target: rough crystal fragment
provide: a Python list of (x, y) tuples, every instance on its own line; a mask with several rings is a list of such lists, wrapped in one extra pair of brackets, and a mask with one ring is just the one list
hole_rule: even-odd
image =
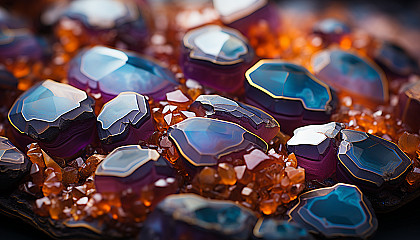
[(365, 239), (371, 236), (377, 229), (378, 223), (370, 203), (362, 193), (356, 186), (344, 184), (340, 183), (328, 188), (321, 188), (307, 192), (299, 196), (299, 202), (295, 207), (290, 210), (289, 215), (290, 219), (298, 223), (309, 231), (313, 231), (327, 238), (338, 237), (358, 238)]
[(209, 200), (194, 194), (179, 194), (169, 196), (159, 203), (156, 208), (147, 219), (138, 239), (209, 239), (249, 239), (254, 225), (257, 219), (252, 212), (244, 208), (229, 201)]
[(332, 122), (324, 125), (310, 125), (298, 128), (294, 131), (294, 135), (287, 143), (288, 152), (295, 154), (298, 165), (306, 169), (307, 179), (312, 179), (323, 180), (331, 176), (335, 172), (337, 163), (336, 146), (336, 139), (335, 139), (344, 125), (339, 123)]
[(420, 130), (420, 118), (417, 116), (420, 111), (420, 81), (418, 81), (407, 85), (402, 88), (399, 95), (398, 105), (398, 109), (399, 115), (405, 125), (412, 131), (417, 132)]
[(24, 154), (17, 149), (7, 138), (0, 136), (0, 190), (8, 190), (13, 189), (22, 178), (28, 174), (31, 168), (31, 162), (26, 158)]
[(130, 92), (122, 92), (115, 98), (104, 105), (97, 118), (98, 124), (98, 131), (99, 137), (105, 148), (109, 151), (120, 146), (133, 144), (137, 144), (141, 141), (145, 141), (153, 134), (154, 130), (153, 119), (152, 120), (149, 104), (145, 97), (139, 94)]
[(342, 181), (355, 184), (364, 189), (373, 191), (385, 187), (391, 187), (400, 181), (411, 165), (411, 160), (399, 149), (397, 145), (384, 139), (378, 137), (367, 133), (351, 130), (341, 130), (342, 139), (338, 153), (339, 163), (337, 169), (337, 178)]
[(294, 239), (297, 240), (309, 240), (314, 238), (310, 235), (308, 231), (295, 223), (286, 221), (278, 220), (271, 218), (260, 218), (254, 228), (253, 232), (253, 236), (255, 240), (275, 240), (279, 239), (290, 240)]
[(276, 60), (261, 60), (246, 72), (245, 91), (247, 102), (266, 111), (274, 117), (280, 124), (284, 132), (291, 134), (294, 129), (303, 125), (328, 122), (332, 113), (335, 109), (338, 101), (335, 95), (331, 90), (330, 87), (316, 78), (304, 68), (300, 66)]
[(206, 166), (216, 166), (221, 157), (230, 153), (243, 151), (252, 146), (265, 151), (267, 150), (267, 144), (260, 138), (236, 124), (219, 120), (204, 118), (189, 118), (171, 127), (168, 132), (170, 137), (175, 143), (183, 158), (181, 163), (189, 174), (194, 174), (198, 168)]
[(183, 43), (181, 53), (182, 54), (180, 64), (186, 79), (193, 79), (205, 85), (220, 91), (229, 92), (235, 92), (242, 86), (243, 76), (246, 70), (252, 62), (254, 57), (254, 51), (245, 38), (236, 30), (214, 25), (211, 25), (192, 30), (185, 35), (183, 39)]
[(315, 76), (332, 87), (337, 91), (342, 91), (353, 95), (353, 96), (375, 101), (379, 103), (387, 102), (389, 97), (388, 88), (388, 82), (384, 74), (381, 69), (367, 59), (353, 53), (336, 49), (327, 49), (313, 55), (311, 62), (311, 66), (314, 72)]
[(96, 134), (95, 126), (96, 122), (96, 118), (93, 109), (94, 101), (84, 92), (69, 85), (60, 83), (50, 80), (46, 80), (34, 86), (19, 97), (10, 110), (8, 116), (9, 120), (13, 127), (15, 137), (18, 142), (21, 149), (34, 140), (46, 151), (53, 156), (64, 158), (69, 158), (75, 155), (92, 142)]
[[(134, 192), (140, 193), (140, 197), (145, 198), (146, 194), (141, 193), (146, 188), (160, 179), (169, 178), (167, 177), (175, 178), (175, 171), (167, 160), (161, 157), (156, 150), (147, 149), (143, 149), (138, 145), (129, 145), (117, 148), (108, 155), (98, 166), (95, 173), (95, 182), (96, 190), (100, 193), (121, 193), (129, 189)], [(161, 188), (166, 191), (161, 197), (177, 192), (177, 188), (172, 186), (170, 189), (166, 188)], [(150, 192), (157, 196), (159, 191), (159, 185), (157, 190)], [(159, 198), (152, 199), (156, 202)], [(148, 201), (151, 202), (146, 206), (150, 205), (152, 201)]]
[(252, 132), (259, 136), (267, 142), (268, 142), (280, 131), (280, 126), (275, 119), (263, 111), (253, 106), (234, 101), (230, 99), (216, 95), (200, 95), (190, 107), (190, 110), (195, 112), (199, 116), (204, 116), (237, 123)]
[[(130, 91), (149, 96), (157, 100), (161, 100), (165, 98), (165, 94), (173, 89), (177, 84), (175, 78), (171, 72), (157, 63), (149, 59), (132, 52), (124, 51), (101, 46), (96, 46), (80, 52), (76, 57), (72, 59), (68, 73), (68, 80), (70, 84), (80, 89), (88, 90), (92, 93), (100, 93), (105, 103), (115, 97), (120, 93), (126, 91)], [(104, 67), (98, 68), (98, 64)]]

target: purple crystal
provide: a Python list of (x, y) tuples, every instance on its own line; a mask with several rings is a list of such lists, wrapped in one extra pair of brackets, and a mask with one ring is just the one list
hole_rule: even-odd
[(0, 59), (3, 60), (10, 59), (14, 59), (23, 57), (27, 58), (31, 60), (38, 60), (42, 58), (45, 54), (45, 44), (41, 38), (36, 37), (30, 29), (26, 24), (17, 18), (11, 15), (4, 9), (0, 7)]
[(10, 122), (13, 127), (13, 133), (20, 149), (25, 149), (26, 145), (34, 141), (38, 142), (42, 149), (43, 149), (53, 156), (64, 158), (71, 158), (95, 139), (96, 135), (96, 119), (93, 108), (94, 104), (94, 100), (88, 96), (85, 92), (66, 84), (59, 83), (51, 80), (46, 80), (34, 86), (23, 94), (16, 100), (11, 109), (8, 116)]
[(354, 96), (375, 101), (381, 103), (388, 101), (388, 82), (382, 70), (372, 62), (353, 53), (337, 49), (329, 49), (316, 53), (311, 60), (311, 65), (315, 75), (317, 77), (322, 81), (328, 84), (336, 90), (346, 92)]
[(108, 151), (110, 151), (117, 147), (125, 145), (137, 144), (141, 141), (147, 140), (154, 132), (154, 126), (149, 104), (145, 97), (139, 94), (131, 92), (123, 92), (103, 106), (97, 118), (98, 124), (98, 134), (104, 148)]
[(333, 111), (335, 110), (338, 100), (333, 91), (331, 91), (330, 87), (316, 78), (307, 70), (301, 66), (277, 60), (261, 60), (246, 72), (245, 91), (245, 96), (248, 103), (266, 111), (278, 121), (282, 127), (283, 132), (290, 134), (298, 127), (310, 124), (319, 124), (328, 122)]
[(230, 201), (214, 200), (207, 199), (195, 194), (175, 194), (167, 197), (159, 203), (151, 215), (149, 215), (140, 234), (138, 239), (154, 239), (158, 240), (171, 239), (198, 239), (202, 240), (225, 239), (233, 239), (242, 240), (250, 239), (254, 225), (257, 220), (256, 216), (249, 210)]
[[(101, 193), (105, 192), (110, 193), (121, 193), (126, 190), (130, 189), (135, 193), (140, 193), (143, 188), (144, 187), (153, 183), (158, 192), (160, 187), (168, 195), (176, 192), (178, 188), (164, 188), (168, 185), (176, 183), (176, 172), (169, 162), (166, 159), (162, 158), (156, 150), (148, 149), (143, 149), (138, 145), (128, 145), (117, 148), (108, 155), (99, 165), (95, 173), (95, 182), (96, 190)], [(163, 186), (159, 180), (164, 181), (167, 185)]]
[(101, 46), (97, 46), (80, 52), (71, 62), (68, 74), (68, 80), (70, 84), (80, 89), (96, 93), (100, 93), (104, 101), (106, 102), (115, 97), (120, 93), (126, 91), (130, 91), (149, 96), (156, 100), (161, 100), (165, 99), (165, 94), (173, 90), (178, 83), (171, 71), (163, 67), (151, 60), (132, 52), (124, 51)]
[(399, 115), (406, 127), (414, 132), (418, 132), (420, 129), (420, 115), (419, 117), (420, 109), (420, 81), (413, 83), (409, 84), (403, 87), (399, 95), (398, 107), (398, 111)]
[(291, 152), (295, 154), (298, 161), (298, 165), (306, 169), (305, 170), (306, 178), (310, 180), (315, 179), (320, 181), (332, 176), (335, 172), (337, 163), (336, 146), (336, 138), (340, 131), (344, 127), (343, 124), (333, 122), (323, 125), (310, 125), (298, 128), (294, 131), (294, 135), (287, 143), (288, 152)]
[(23, 177), (27, 175), (31, 167), (31, 163), (22, 152), (17, 149), (7, 138), (0, 136), (0, 190), (6, 190), (13, 189)]
[(192, 79), (220, 91), (229, 92), (234, 92), (242, 87), (244, 73), (252, 63), (254, 56), (254, 51), (245, 38), (236, 30), (214, 25), (211, 25), (192, 30), (185, 35), (183, 39), (183, 43), (181, 51), (181, 59), (180, 63), (186, 79)]
[(213, 0), (213, 4), (215, 8), (218, 12), (220, 16), (223, 23), (228, 26), (235, 29), (239, 30), (243, 35), (248, 35), (250, 27), (255, 24), (263, 21), (268, 24), (270, 30), (275, 32), (279, 30), (280, 20), (277, 10), (277, 7), (270, 3), (266, 0), (231, 0), (227, 1), (221, 0)]
[(337, 180), (354, 184), (366, 191), (377, 191), (384, 188), (392, 188), (396, 186), (403, 180), (408, 168), (412, 165), (409, 157), (402, 152), (396, 144), (368, 133), (351, 130), (341, 130), (342, 139), (338, 153), (339, 163), (337, 167)]
[(171, 127), (168, 132), (170, 137), (175, 143), (179, 151), (182, 158), (181, 164), (190, 175), (194, 175), (200, 168), (207, 166), (213, 166), (217, 165), (219, 160), (224, 156), (231, 153), (243, 151), (251, 147), (255, 147), (264, 151), (267, 151), (267, 143), (257, 136), (234, 123), (219, 120), (197, 117), (189, 118)]
[(376, 230), (378, 226), (378, 222), (370, 203), (360, 190), (356, 186), (339, 183), (331, 187), (316, 189), (305, 193), (299, 196), (299, 203), (289, 211), (289, 215), (290, 219), (298, 223), (309, 231), (314, 232), (325, 238), (343, 238), (366, 239), (372, 235)]
[(144, 17), (145, 13), (145, 9), (141, 9), (139, 1), (133, 0), (75, 0), (67, 3), (59, 2), (44, 13), (43, 18), (44, 24), (51, 25), (64, 18), (67, 22), (70, 19), (79, 22), (89, 36), (94, 41), (103, 34), (107, 34), (109, 43), (115, 44), (119, 40), (132, 50), (139, 50), (145, 47), (149, 37), (149, 30), (146, 21)]
[(191, 111), (195, 112), (197, 116), (213, 118), (232, 122), (236, 123), (259, 136), (268, 143), (279, 131), (280, 126), (275, 119), (263, 111), (250, 105), (245, 104), (217, 95), (200, 95), (190, 107)]

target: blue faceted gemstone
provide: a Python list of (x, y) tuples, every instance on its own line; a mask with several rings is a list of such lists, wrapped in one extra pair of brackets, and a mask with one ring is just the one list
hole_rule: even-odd
[(254, 228), (253, 233), (253, 239), (258, 240), (276, 240), (280, 239), (285, 240), (310, 240), (314, 239), (308, 232), (308, 231), (295, 223), (282, 220), (278, 220), (271, 218), (260, 218)]
[(347, 92), (355, 96), (361, 97), (379, 102), (386, 102), (388, 99), (388, 83), (386, 78), (381, 69), (380, 69), (373, 63), (353, 53), (337, 49), (329, 49), (317, 53), (312, 57), (311, 64), (315, 74), (320, 80), (332, 86), (335, 90)]
[(307, 192), (299, 196), (299, 202), (289, 213), (289, 217), (296, 222), (304, 226), (307, 230), (314, 231), (328, 238), (337, 237), (344, 237), (361, 238), (366, 239), (376, 231), (378, 223), (370, 203), (356, 186), (339, 183), (331, 187), (325, 188), (321, 188)]
[(401, 47), (391, 42), (386, 41), (381, 43), (379, 47), (375, 50), (374, 54), (374, 58), (376, 62), (382, 66), (387, 70), (398, 75), (404, 76), (408, 76), (410, 74), (419, 72), (419, 67), (417, 61), (411, 56)]
[(316, 78), (304, 68), (300, 66), (276, 60), (261, 60), (245, 73), (247, 80), (245, 84), (246, 98), (248, 102), (261, 108), (266, 110), (278, 120), (282, 127), (287, 133), (291, 133), (296, 127), (311, 123), (322, 123), (328, 121), (337, 104), (337, 100), (330, 88), (330, 87)]
[(174, 87), (178, 84), (172, 72), (153, 61), (137, 54), (101, 46), (97, 46), (80, 52), (71, 62), (68, 77), (69, 83), (77, 88), (85, 90), (89, 89), (94, 93), (100, 93), (105, 101), (109, 101), (120, 93), (126, 91), (130, 91), (149, 96), (156, 99), (164, 99), (167, 92), (172, 91)]
[(183, 236), (189, 236), (188, 239), (249, 239), (254, 225), (257, 220), (256, 216), (249, 210), (242, 207), (230, 201), (213, 200), (207, 199), (195, 194), (175, 194), (167, 197), (159, 203), (153, 212), (147, 219), (138, 239), (182, 239)]
[(350, 33), (351, 31), (350, 27), (343, 22), (340, 21), (336, 19), (330, 18), (321, 21), (315, 24), (313, 28), (313, 32), (320, 35), (323, 39), (327, 41), (327, 43), (335, 42), (339, 42), (343, 36)]
[(373, 135), (367, 133), (351, 130), (341, 130), (343, 140), (340, 144), (338, 155), (339, 161), (339, 167), (340, 171), (337, 177), (343, 177), (343, 179), (347, 179), (352, 183), (365, 187), (369, 186), (378, 188), (382, 186), (385, 182), (389, 182), (394, 180), (401, 179), (401, 177), (411, 165), (411, 160), (400, 150), (398, 146), (391, 142)]
[(222, 156), (235, 152), (243, 151), (251, 146), (267, 151), (267, 146), (266, 142), (257, 136), (234, 123), (214, 119), (195, 117), (197, 118), (189, 118), (171, 127), (168, 132), (170, 137), (175, 143), (185, 161), (183, 161), (186, 165), (186, 169), (191, 175), (194, 171), (194, 168), (201, 166), (212, 166), (217, 165), (218, 161)]

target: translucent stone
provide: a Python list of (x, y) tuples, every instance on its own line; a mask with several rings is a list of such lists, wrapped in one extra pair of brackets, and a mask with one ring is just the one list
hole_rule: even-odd
[[(95, 184), (97, 192), (102, 193), (120, 193), (131, 188), (133, 191), (137, 192), (141, 191), (144, 187), (155, 183), (159, 179), (170, 177), (175, 177), (175, 171), (167, 160), (161, 157), (157, 151), (150, 149), (143, 149), (138, 145), (128, 145), (117, 148), (108, 155), (98, 166), (95, 173)], [(172, 193), (176, 191), (176, 189), (172, 189)]]
[(246, 149), (250, 145), (254, 146), (259, 149), (266, 151), (267, 147), (266, 143), (261, 139), (255, 135), (247, 131), (243, 128), (233, 123), (217, 120), (205, 118), (189, 118), (171, 127), (168, 132), (170, 137), (175, 143), (179, 151), (184, 159), (183, 163), (189, 172), (193, 173), (195, 168), (202, 166), (212, 166), (217, 165), (220, 158), (225, 155), (230, 153), (242, 151)]
[(283, 130), (290, 134), (295, 128), (313, 122), (322, 123), (328, 121), (332, 112), (335, 108), (337, 104), (337, 100), (329, 86), (316, 78), (307, 70), (300, 66), (276, 60), (261, 60), (246, 72), (246, 80), (245, 84), (246, 100), (251, 104), (269, 112), (281, 124)]
[(25, 156), (22, 152), (17, 149), (7, 138), (0, 136), (0, 190), (12, 189), (17, 185), (22, 178), (28, 174), (31, 168), (31, 164), (29, 160)]
[(313, 33), (321, 35), (321, 37), (330, 43), (334, 42), (339, 43), (342, 37), (345, 35), (349, 34), (351, 31), (350, 27), (343, 22), (333, 18), (329, 18), (320, 21), (314, 25), (313, 29)]
[(167, 197), (159, 203), (153, 212), (147, 219), (138, 239), (178, 239), (187, 234), (192, 239), (213, 239), (217, 238), (224, 239), (249, 239), (254, 225), (257, 219), (252, 212), (232, 202), (206, 199), (194, 194), (175, 194)]
[(340, 183), (328, 188), (321, 188), (307, 192), (299, 196), (299, 204), (292, 208), (288, 215), (291, 219), (304, 227), (309, 231), (314, 231), (328, 238), (335, 237), (346, 237), (361, 238), (365, 239), (372, 235), (377, 229), (378, 223), (371, 205), (358, 188), (352, 185), (348, 185)]
[(107, 149), (113, 149), (122, 145), (137, 144), (140, 140), (144, 141), (147, 140), (154, 131), (154, 127), (149, 104), (145, 97), (139, 94), (130, 92), (123, 92), (103, 106), (97, 118), (98, 124), (98, 135), (103, 144), (105, 144)]
[(248, 154), (245, 154), (244, 157), (245, 162), (247, 167), (247, 169), (252, 170), (262, 162), (271, 158), (259, 149), (256, 149), (254, 150)]
[(295, 223), (279, 220), (272, 218), (260, 218), (254, 228), (253, 233), (254, 238), (261, 240), (271, 240), (284, 239), (309, 240), (314, 238), (310, 235), (308, 231), (302, 227)]
[(399, 116), (402, 120), (405, 126), (413, 132), (418, 132), (420, 129), (420, 120), (419, 116), (420, 108), (420, 81), (416, 81), (416, 82), (405, 85), (401, 88), (399, 95), (398, 102), (398, 110)]
[(420, 150), (420, 136), (416, 134), (412, 134), (407, 132), (404, 132), (400, 137), (398, 141), (398, 145), (402, 151), (406, 152), (407, 154), (414, 155), (419, 148)]
[(218, 174), (220, 177), (220, 182), (221, 184), (230, 185), (234, 185), (236, 182), (236, 173), (234, 169), (230, 164), (224, 163), (220, 163), (219, 165), (218, 163), (218, 168), (217, 170)]
[(379, 47), (375, 50), (374, 54), (374, 58), (376, 62), (385, 67), (385, 69), (389, 71), (398, 75), (405, 76), (415, 73), (419, 71), (419, 67), (417, 61), (406, 51), (401, 47), (396, 44), (391, 42), (386, 41), (381, 43)]
[(335, 145), (337, 136), (344, 125), (336, 122), (333, 122), (321, 125), (310, 125), (298, 128), (294, 131), (294, 135), (287, 143), (287, 151), (296, 154), (298, 165), (306, 169), (308, 179), (314, 179), (323, 180), (326, 178), (331, 176), (335, 171), (337, 163), (336, 149)]
[(330, 49), (314, 54), (311, 60), (311, 66), (314, 70), (315, 76), (324, 82), (332, 86), (335, 90), (348, 92), (354, 96), (376, 101), (382, 103), (388, 101), (388, 82), (383, 72), (374, 63), (367, 60), (358, 55), (348, 52), (336, 49)]
[[(121, 93), (127, 91), (136, 92), (160, 100), (165, 97), (165, 93), (170, 91), (178, 84), (171, 71), (161, 66), (157, 63), (132, 52), (125, 51), (99, 46), (94, 47), (81, 52), (71, 61), (68, 73), (68, 79), (70, 84), (84, 90), (89, 90), (93, 93), (101, 93), (102, 97), (106, 102)], [(96, 67), (98, 63), (107, 67), (101, 68)]]
[(252, 106), (238, 102), (232, 100), (218, 95), (200, 95), (190, 107), (190, 110), (195, 112), (199, 116), (203, 116), (234, 122), (244, 127), (262, 138), (267, 142), (268, 142), (279, 132), (280, 126), (273, 117), (261, 110)]
[(411, 160), (399, 149), (397, 145), (384, 139), (375, 136), (367, 133), (351, 130), (342, 130), (343, 139), (340, 145), (338, 153), (339, 165), (340, 172), (338, 173), (338, 177), (342, 177), (346, 182), (353, 182), (362, 187), (380, 188), (385, 182), (395, 181), (401, 178), (401, 177), (411, 165)]
[[(92, 98), (88, 97), (86, 93), (69, 85), (50, 80), (46, 80), (34, 86), (23, 94), (16, 100), (11, 109), (8, 116), (9, 120), (13, 127), (15, 136), (19, 139), (21, 144), (27, 143), (31, 138), (39, 143), (41, 147), (52, 155), (64, 158), (68, 158), (76, 154), (93, 140), (95, 131), (91, 128), (95, 123), (95, 115), (93, 111), (94, 102)], [(70, 146), (64, 146), (66, 142)]]

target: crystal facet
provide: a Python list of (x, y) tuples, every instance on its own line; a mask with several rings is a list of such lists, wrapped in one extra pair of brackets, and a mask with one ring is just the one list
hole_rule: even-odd
[(266, 142), (257, 136), (236, 124), (224, 121), (205, 118), (196, 117), (194, 118), (189, 118), (173, 126), (169, 130), (169, 137), (174, 141), (180, 152), (183, 158), (183, 164), (189, 174), (195, 174), (197, 167), (212, 166), (216, 166), (220, 158), (230, 153), (242, 151), (252, 146), (267, 151), (267, 146)]
[(312, 179), (323, 180), (328, 177), (329, 177), (336, 171), (337, 159), (335, 143), (335, 139), (344, 125), (338, 123), (332, 122), (324, 125), (310, 125), (298, 128), (294, 131), (294, 135), (287, 143), (287, 147), (288, 151), (295, 154), (298, 161), (298, 165), (305, 168), (307, 179)]
[(418, 132), (420, 129), (420, 119), (419, 115), (420, 111), (420, 81), (418, 81), (407, 85), (402, 88), (399, 95), (398, 108), (399, 115), (403, 122), (408, 128), (414, 132)]
[(375, 190), (386, 185), (387, 182), (396, 182), (404, 178), (402, 176), (412, 164), (410, 158), (402, 152), (396, 144), (368, 133), (351, 130), (341, 130), (342, 139), (338, 153), (339, 164), (337, 170), (337, 178), (345, 182), (353, 183), (366, 190)]
[(325, 188), (321, 188), (307, 192), (299, 196), (299, 202), (289, 213), (290, 218), (310, 231), (314, 231), (328, 238), (336, 237), (349, 238), (359, 238), (366, 239), (376, 231), (378, 223), (369, 201), (365, 198), (363, 194), (356, 186), (339, 183), (331, 187)]
[(31, 163), (22, 152), (17, 149), (7, 138), (0, 136), (0, 190), (8, 190), (14, 188), (19, 181), (25, 176), (28, 175), (29, 171), (31, 167)]
[(261, 60), (246, 72), (247, 81), (245, 81), (246, 100), (251, 104), (265, 110), (278, 120), (281, 126), (283, 131), (290, 134), (295, 128), (312, 123), (323, 123), (328, 121), (337, 104), (337, 100), (330, 87), (316, 78), (304, 68), (300, 66), (275, 60)]
[(96, 125), (96, 118), (93, 110), (94, 100), (88, 96), (85, 92), (66, 84), (59, 83), (51, 80), (46, 80), (34, 86), (19, 97), (10, 110), (8, 116), (9, 120), (13, 127), (13, 132), (19, 143), (19, 147), (22, 149), (31, 142), (36, 141), (40, 144), (41, 148), (47, 151), (53, 156), (68, 158), (79, 152), (79, 151), (92, 142), (96, 134), (95, 123)]
[(250, 105), (245, 104), (217, 95), (200, 95), (190, 107), (191, 111), (195, 112), (197, 116), (204, 116), (217, 119), (234, 122), (240, 125), (259, 136), (268, 143), (279, 131), (280, 126), (275, 119), (263, 111)]
[[(138, 145), (128, 145), (117, 148), (108, 155), (98, 166), (95, 173), (95, 184), (97, 192), (120, 193), (130, 188), (134, 193), (141, 193), (141, 190), (146, 186), (154, 183), (155, 185), (158, 180), (170, 177), (175, 178), (175, 171), (167, 160), (161, 157), (156, 150), (148, 149), (143, 149)], [(171, 192), (167, 194), (175, 193), (177, 189), (171, 189)]]
[(125, 145), (136, 144), (140, 141), (146, 141), (154, 131), (153, 121), (148, 101), (142, 95), (131, 92), (123, 92), (103, 106), (97, 118), (98, 124), (98, 133), (101, 141), (106, 149), (111, 150), (117, 147)]
[(327, 50), (324, 50), (314, 55), (311, 60), (311, 66), (314, 71), (315, 76), (338, 91), (343, 91), (353, 95), (353, 96), (360, 97), (382, 103), (388, 101), (388, 82), (382, 70), (373, 63), (368, 60), (350, 52), (336, 49), (331, 49)]
[(155, 62), (132, 52), (128, 52), (101, 46), (95, 46), (95, 47), (82, 51), (71, 61), (68, 73), (68, 80), (70, 84), (80, 89), (91, 91), (93, 93), (100, 93), (105, 102), (115, 97), (120, 93), (126, 91), (130, 91), (149, 96), (157, 100), (161, 100), (165, 98), (165, 93), (171, 91), (177, 83), (171, 71), (161, 66)]
[(254, 56), (254, 51), (247, 41), (240, 33), (235, 30), (214, 25), (211, 25), (192, 30), (184, 36), (182, 48), (182, 55), (180, 63), (186, 79), (193, 79), (205, 85), (221, 91), (229, 92), (233, 92), (242, 87), (243, 77), (246, 70), (252, 63)]
[(139, 236), (139, 239), (203, 239), (207, 240), (214, 239), (249, 239), (252, 233), (252, 229), (257, 219), (255, 215), (249, 210), (242, 207), (230, 201), (213, 200), (207, 199), (195, 194), (178, 194), (169, 196), (159, 203), (151, 215), (147, 218), (142, 231)]

